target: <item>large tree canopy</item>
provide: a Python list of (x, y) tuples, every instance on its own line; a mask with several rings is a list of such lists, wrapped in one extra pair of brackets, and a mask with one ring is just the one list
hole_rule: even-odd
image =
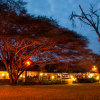
[[(10, 80), (11, 84), (15, 84), (20, 75), (24, 72), (23, 71), (28, 69), (29, 67), (26, 62), (30, 60), (32, 61), (34, 65), (39, 64), (41, 65), (41, 69), (43, 69), (43, 66), (47, 64), (63, 62), (65, 62), (72, 65), (73, 67), (73, 61), (82, 61), (90, 51), (91, 50), (86, 49), (88, 41), (87, 38), (74, 32), (64, 28), (61, 28), (56, 21), (51, 18), (44, 17), (40, 16), (36, 17), (30, 15), (24, 12), (23, 14), (22, 10), (16, 10), (15, 8), (18, 6), (16, 6), (13, 8), (13, 5), (8, 5), (8, 1), (14, 1), (12, 0), (7, 0), (7, 2), (0, 5), (2, 8), (0, 11), (0, 58), (3, 62), (4, 63), (6, 68), (9, 73)], [(23, 4), (21, 0), (17, 0), (20, 1), (22, 4), (21, 6), (20, 4), (20, 9)], [(18, 2), (16, 2), (18, 5), (19, 6), (20, 3)], [(7, 6), (7, 8), (5, 8), (5, 3)], [(15, 10), (10, 9), (12, 8), (15, 9)]]

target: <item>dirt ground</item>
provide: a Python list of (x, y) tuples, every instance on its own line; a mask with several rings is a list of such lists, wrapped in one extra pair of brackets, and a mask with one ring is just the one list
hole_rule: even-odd
[(0, 100), (100, 100), (100, 83), (86, 83), (82, 84), (73, 84), (57, 85), (19, 85), (15, 86), (7, 85), (0, 85)]

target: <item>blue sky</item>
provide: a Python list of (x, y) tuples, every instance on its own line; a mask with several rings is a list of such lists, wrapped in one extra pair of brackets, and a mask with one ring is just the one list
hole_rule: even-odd
[[(57, 20), (59, 25), (63, 27), (68, 28), (68, 29), (76, 31), (78, 33), (84, 35), (82, 36), (87, 36), (87, 39), (88, 37), (90, 43), (89, 44), (89, 48), (93, 50), (93, 52), (98, 53), (99, 53), (100, 49), (100, 44), (97, 39), (98, 39), (98, 38), (97, 34), (93, 30), (93, 28), (87, 25), (84, 24), (83, 23), (81, 28), (81, 22), (78, 20), (76, 20), (76, 24), (77, 26), (76, 28), (72, 27), (72, 24), (69, 18), (69, 17), (73, 10), (74, 12), (75, 10), (76, 14), (81, 14), (81, 12), (79, 8), (79, 6), (80, 4), (83, 9), (85, 13), (86, 12), (88, 13), (90, 6), (91, 3), (93, 5), (95, 10), (100, 8), (100, 0), (22, 0), (28, 3), (26, 6), (26, 7), (28, 11), (28, 13), (32, 14), (36, 16), (41, 15), (46, 16), (50, 18), (52, 15), (52, 18)], [(100, 9), (98, 12), (99, 16), (100, 14)], [(100, 30), (100, 25), (99, 28)]]

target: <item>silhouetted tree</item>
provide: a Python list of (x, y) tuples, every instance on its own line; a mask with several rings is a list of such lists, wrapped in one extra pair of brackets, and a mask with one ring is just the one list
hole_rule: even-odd
[[(40, 69), (44, 69), (45, 64), (49, 64), (62, 61), (70, 63), (70, 61), (79, 60), (83, 58), (85, 56), (86, 58), (85, 52), (90, 52), (90, 50), (86, 49), (88, 41), (87, 38), (72, 31), (67, 30), (69, 29), (60, 28), (60, 27), (56, 21), (51, 18), (48, 18), (44, 16), (43, 17), (41, 16), (35, 17), (26, 13), (27, 12), (21, 12), (24, 10), (20, 10), (23, 6), (23, 2), (22, 5), (19, 4), (19, 2), (14, 2), (18, 4), (16, 5), (21, 5), (20, 6), (18, 10), (14, 9), (18, 6), (15, 6), (13, 9), (13, 5), (9, 5), (7, 4), (9, 2), (3, 3), (1, 4), (2, 8), (0, 11), (0, 58), (5, 65), (6, 68), (9, 74), (11, 84), (16, 84), (17, 80), (21, 74), (31, 66), (29, 63), (27, 65), (27, 61), (34, 62), (32, 66), (39, 64), (41, 65)], [(12, 0), (6, 0), (9, 1), (14, 1)], [(5, 8), (6, 6), (4, 5), (7, 5), (7, 8)], [(20, 1), (22, 0), (17, 0)]]
[(98, 9), (96, 10), (94, 10), (92, 5), (90, 3), (90, 8), (91, 6), (89, 13), (87, 14), (84, 12), (80, 5), (79, 6), (80, 9), (82, 13), (81, 15), (75, 14), (73, 11), (70, 17), (70, 21), (71, 19), (74, 26), (75, 25), (74, 20), (74, 18), (77, 18), (82, 22), (92, 27), (93, 27), (99, 38), (98, 40), (100, 43), (100, 34), (99, 30), (100, 26), (99, 28), (100, 21), (99, 14), (97, 14)]
[[(84, 53), (84, 58), (82, 55), (82, 58), (77, 60), (75, 59), (68, 62), (64, 62), (63, 60), (63, 62), (59, 62), (51, 64), (45, 66), (46, 71), (55, 72), (65, 72), (69, 73), (72, 72), (70, 73), (77, 72), (89, 72), (93, 65), (94, 65), (93, 62), (92, 55), (90, 54), (91, 55), (87, 54)], [(86, 56), (87, 55), (89, 56)]]

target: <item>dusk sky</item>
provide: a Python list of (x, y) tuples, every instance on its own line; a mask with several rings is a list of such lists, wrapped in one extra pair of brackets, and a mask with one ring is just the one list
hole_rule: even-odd
[[(73, 10), (76, 14), (81, 14), (81, 10), (79, 9), (79, 5), (81, 5), (81, 8), (82, 6), (84, 12), (88, 13), (89, 11), (90, 5), (91, 3), (94, 7), (94, 10), (99, 9), (98, 13), (100, 16), (100, 0), (22, 0), (28, 3), (26, 7), (27, 7), (28, 13), (29, 13), (36, 16), (40, 15), (43, 16), (47, 16), (49, 19), (52, 15), (52, 18), (57, 20), (59, 25), (63, 27), (70, 29), (68, 30), (73, 30), (77, 32), (78, 34), (82, 34), (83, 36), (87, 36), (87, 39), (88, 37), (90, 43), (89, 44), (89, 48), (93, 50), (94, 53), (99, 53), (100, 49), (100, 44), (98, 40), (98, 37), (95, 31), (93, 31), (93, 28), (85, 24), (82, 24), (82, 28), (81, 26), (81, 22), (78, 20), (76, 20), (76, 24), (77, 26), (76, 28), (72, 27), (72, 22), (71, 22), (69, 17)], [(99, 28), (100, 30), (100, 25)]]

